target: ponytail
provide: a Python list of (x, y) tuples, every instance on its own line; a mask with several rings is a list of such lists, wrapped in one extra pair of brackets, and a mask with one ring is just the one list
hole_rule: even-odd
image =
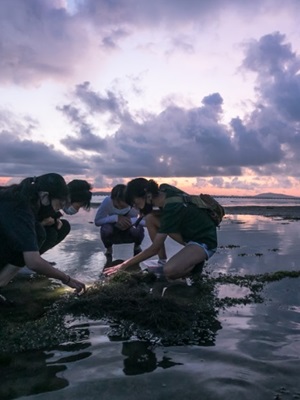
[(159, 187), (157, 183), (152, 179), (148, 180), (144, 178), (135, 178), (128, 183), (126, 188), (125, 199), (126, 203), (132, 206), (134, 197), (145, 197), (146, 193), (150, 193), (155, 197), (158, 195), (159, 191)]

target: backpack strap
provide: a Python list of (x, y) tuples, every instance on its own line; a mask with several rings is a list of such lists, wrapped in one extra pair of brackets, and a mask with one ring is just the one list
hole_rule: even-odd
[(198, 199), (199, 196), (190, 195), (185, 193), (184, 193), (179, 195), (168, 197), (170, 198), (166, 198), (165, 202), (165, 206), (167, 204), (175, 203), (192, 204), (193, 204), (197, 206), (199, 208), (207, 209), (209, 208), (203, 201), (196, 201), (196, 197)]

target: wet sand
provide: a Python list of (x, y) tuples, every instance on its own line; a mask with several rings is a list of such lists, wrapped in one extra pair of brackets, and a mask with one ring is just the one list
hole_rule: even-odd
[[(218, 233), (219, 243), (217, 253), (207, 262), (206, 271), (210, 279), (224, 279), (214, 286), (213, 306), (218, 305), (218, 314), (212, 314), (207, 306), (204, 313), (193, 314), (197, 325), (192, 333), (202, 340), (195, 343), (190, 334), (172, 346), (152, 339), (150, 334), (141, 330), (131, 335), (132, 322), (121, 325), (97, 318), (73, 318), (69, 312), (67, 319), (61, 318), (57, 304), (51, 308), (56, 299), (71, 295), (64, 287), (45, 278), (21, 276), (5, 288), (7, 295), (17, 302), (17, 308), (1, 310), (0, 327), (3, 331), (2, 342), (0, 337), (0, 366), (3, 383), (0, 388), (0, 398), (25, 398), (29, 400), (51, 400), (55, 397), (67, 399), (76, 397), (84, 400), (99, 399), (137, 399), (143, 392), (143, 399), (153, 399), (153, 387), (157, 398), (199, 399), (199, 392), (204, 399), (225, 400), (240, 398), (247, 400), (286, 399), (299, 398), (299, 328), (300, 320), (299, 270), (299, 229), (300, 207), (288, 206), (229, 206)], [(92, 224), (94, 209), (88, 214), (83, 212), (71, 217), (72, 230), (65, 242), (48, 252), (46, 259), (57, 262), (57, 266), (88, 283), (98, 279), (105, 260), (99, 237), (99, 229)], [(169, 287), (164, 296), (166, 302), (178, 296), (190, 304), (188, 293), (193, 287)], [(124, 259), (132, 255), (132, 245), (120, 245), (114, 247), (114, 258)], [(282, 279), (267, 282), (261, 287), (256, 279), (262, 274)], [(170, 239), (167, 244), (169, 257), (179, 249)], [(122, 305), (129, 292), (137, 300), (131, 288), (119, 299)], [(142, 317), (151, 315), (145, 307), (138, 307)], [(151, 239), (146, 235), (142, 248), (148, 247)], [(95, 313), (102, 309), (95, 301)], [(249, 295), (260, 294), (261, 300)], [(89, 313), (93, 310), (90, 302), (87, 309)], [(208, 292), (206, 304), (210, 305)], [(179, 338), (176, 324), (175, 335)], [(196, 307), (189, 307), (194, 313)], [(176, 318), (180, 315), (176, 309)]]

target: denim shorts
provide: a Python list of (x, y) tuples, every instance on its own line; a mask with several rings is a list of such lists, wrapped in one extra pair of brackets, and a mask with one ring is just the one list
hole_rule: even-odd
[(204, 243), (199, 243), (194, 241), (190, 241), (185, 244), (187, 245), (197, 245), (201, 247), (205, 252), (207, 256), (207, 259), (211, 258), (215, 253), (217, 249), (208, 249), (208, 246)]

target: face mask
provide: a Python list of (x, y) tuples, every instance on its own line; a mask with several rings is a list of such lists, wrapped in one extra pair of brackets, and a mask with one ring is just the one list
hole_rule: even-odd
[(73, 215), (77, 213), (79, 211), (76, 208), (71, 205), (68, 207), (63, 208), (63, 211), (68, 215)]
[(145, 202), (145, 204), (142, 210), (141, 208), (140, 210), (143, 215), (146, 215), (152, 212), (153, 208), (153, 205)]

